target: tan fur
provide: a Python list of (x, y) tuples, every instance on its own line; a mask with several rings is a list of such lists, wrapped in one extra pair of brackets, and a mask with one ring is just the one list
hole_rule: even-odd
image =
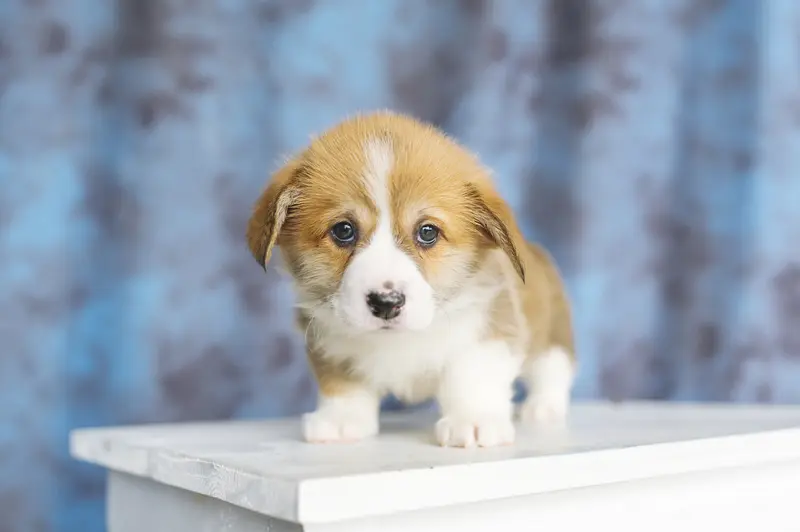
[[(574, 352), (569, 306), (559, 274), (547, 252), (524, 240), (509, 207), (498, 194), (487, 171), (474, 156), (434, 128), (406, 116), (383, 112), (354, 117), (337, 125), (314, 140), (310, 146), (275, 173), (269, 185), (257, 202), (247, 230), (248, 244), (258, 263), (265, 265), (277, 243), (299, 290), (309, 298), (326, 298), (335, 291), (353, 253), (357, 251), (375, 230), (378, 216), (361, 178), (365, 164), (363, 147), (366, 141), (386, 139), (391, 143), (395, 159), (390, 182), (395, 237), (402, 248), (412, 257), (440, 298), (459, 292), (466, 276), (479, 276), (484, 282), (504, 284), (494, 300), (488, 335), (519, 343), (530, 358), (553, 346), (564, 347), (572, 356)], [(307, 336), (308, 356), (323, 394), (335, 395), (347, 390), (358, 378), (345, 365), (328, 363), (323, 356), (325, 346), (316, 341), (312, 326), (301, 304), (298, 323)], [(357, 222), (362, 241), (353, 249), (344, 249), (333, 244), (327, 233), (334, 224), (349, 216)], [(412, 238), (415, 230), (428, 220), (442, 228), (442, 241), (430, 249), (421, 249)]]
[[(323, 347), (314, 342), (308, 341), (306, 347), (307, 357), (321, 393), (326, 396), (334, 396), (346, 393), (359, 383), (358, 377), (354, 375), (347, 364), (330, 361), (324, 357)], [(310, 325), (309, 320), (301, 314), (297, 320), (299, 328), (303, 331), (307, 331)]]
[(508, 284), (497, 296), (492, 309), (492, 326), (491, 331), (494, 336), (512, 342), (518, 339), (523, 343), (523, 350), (531, 356), (539, 354), (551, 347), (563, 347), (574, 360), (574, 345), (571, 320), (571, 314), (561, 278), (549, 254), (536, 244), (525, 242), (520, 253), (525, 268), (528, 273), (525, 283), (512, 276), (508, 267), (499, 267), (499, 277), (505, 279)]

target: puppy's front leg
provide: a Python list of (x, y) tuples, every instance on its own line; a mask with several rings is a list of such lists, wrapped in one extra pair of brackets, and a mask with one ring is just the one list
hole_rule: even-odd
[(443, 415), (436, 425), (436, 436), (440, 445), (452, 447), (493, 446), (513, 443), (515, 434), (512, 418), (512, 406), (513, 382), (518, 373), (521, 360), (512, 355), (506, 343), (501, 341), (488, 341), (474, 346), (466, 352), (457, 354), (445, 369), (438, 391), (438, 400)]
[(304, 438), (309, 442), (318, 443), (351, 442), (357, 441), (377, 434), (379, 425), (379, 399), (377, 395), (366, 387), (356, 386), (349, 386), (345, 389), (333, 392), (322, 389), (320, 395), (317, 410), (304, 416), (303, 421)]

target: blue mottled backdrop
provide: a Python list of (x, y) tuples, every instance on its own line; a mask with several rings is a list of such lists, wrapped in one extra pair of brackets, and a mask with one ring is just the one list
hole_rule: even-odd
[(582, 367), (577, 396), (800, 403), (800, 3), (793, 0), (381, 0), (0, 0), (0, 532), (95, 532), (103, 529), (103, 476), (98, 470), (72, 462), (66, 454), (67, 431), (77, 426), (296, 414), (313, 406), (314, 390), (292, 322), (288, 285), (272, 268), (265, 276), (246, 250), (243, 235), (249, 208), (280, 157), (302, 146), (310, 136), (356, 110), (390, 107), (435, 122), (478, 152), (497, 174), (527, 233), (550, 247), (566, 275), (575, 305)]

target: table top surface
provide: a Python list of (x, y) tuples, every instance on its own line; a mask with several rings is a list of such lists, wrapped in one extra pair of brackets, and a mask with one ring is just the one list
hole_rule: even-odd
[(72, 456), (120, 472), (127, 473), (213, 497), (271, 516), (302, 523), (324, 522), (592, 486), (681, 473), (800, 460), (800, 407), (635, 403), (577, 403), (565, 427), (520, 427), (514, 446), (485, 449), (447, 449), (436, 446), (433, 439), (433, 413), (383, 414), (381, 436), (358, 443), (317, 445), (302, 442), (299, 419), (142, 426), (76, 430), (71, 437)]

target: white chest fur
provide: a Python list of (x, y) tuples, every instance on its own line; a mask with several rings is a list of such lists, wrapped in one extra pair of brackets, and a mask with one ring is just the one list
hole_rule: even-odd
[(380, 394), (391, 393), (404, 400), (414, 402), (428, 399), (434, 395), (442, 373), (449, 364), (456, 363), (460, 353), (479, 344), (487, 324), (485, 308), (479, 307), (445, 313), (424, 331), (381, 331), (356, 338), (345, 336), (331, 336), (326, 339), (325, 350), (327, 357), (347, 362), (355, 372)]

